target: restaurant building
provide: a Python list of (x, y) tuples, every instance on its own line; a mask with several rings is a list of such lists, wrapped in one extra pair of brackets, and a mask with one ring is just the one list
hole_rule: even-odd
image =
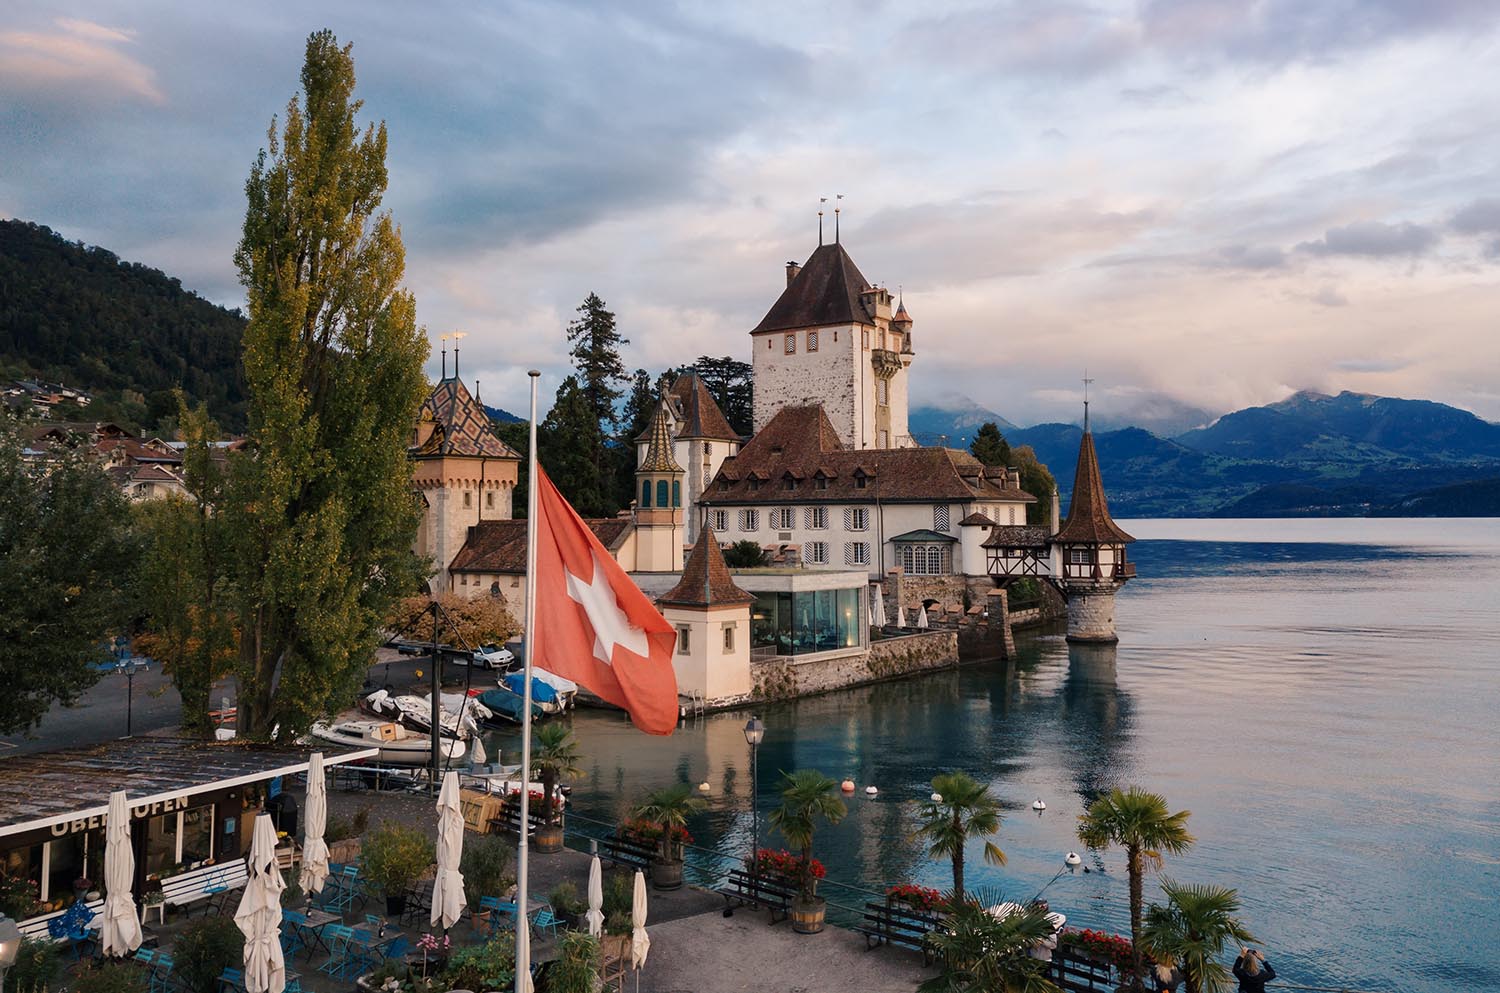
[[(138, 896), (148, 883), (202, 866), (239, 858), (248, 850), (255, 815), (262, 809), (272, 779), (306, 773), (310, 754), (307, 750), (145, 735), (94, 746), (31, 754), (0, 760), (0, 869), (11, 916), (22, 919), (64, 909), (75, 897), (75, 883), (86, 880), (85, 891), (102, 887), (106, 816), (111, 792), (124, 789), (130, 799), (136, 872), (134, 891)], [(376, 749), (324, 753), (325, 768), (376, 756)]]

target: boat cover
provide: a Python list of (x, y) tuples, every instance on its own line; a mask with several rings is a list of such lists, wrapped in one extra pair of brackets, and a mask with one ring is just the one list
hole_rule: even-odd
[[(541, 678), (540, 674), (534, 673), (532, 679), (532, 698), (534, 703), (543, 704), (555, 703), (559, 695), (557, 689)], [(525, 678), (523, 673), (518, 672), (504, 675), (501, 679), (501, 685), (517, 696), (524, 695)]]

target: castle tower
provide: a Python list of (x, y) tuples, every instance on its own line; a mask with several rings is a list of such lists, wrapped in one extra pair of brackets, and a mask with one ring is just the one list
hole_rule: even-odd
[(911, 320), (902, 307), (893, 314), (889, 290), (868, 283), (841, 244), (819, 245), (804, 265), (786, 264), (786, 288), (751, 334), (754, 376), (754, 428), (758, 433), (783, 407), (822, 405), (839, 436), (853, 449), (909, 447), (907, 374), (912, 360)]
[(1111, 520), (1086, 413), (1068, 516), (1051, 541), (1058, 554), (1058, 567), (1052, 576), (1068, 602), (1068, 642), (1117, 642), (1113, 609), (1115, 593), (1135, 574), (1134, 565), (1127, 562), (1125, 546), (1135, 540)]
[(635, 509), (637, 570), (644, 572), (675, 572), (683, 568), (684, 521), (683, 494), (684, 470), (674, 456), (668, 402), (664, 395), (659, 400), (648, 430), (649, 435), (644, 456), (639, 463), (636, 475), (638, 498)]
[(712, 527), (704, 526), (683, 570), (681, 581), (657, 601), (665, 619), (676, 628), (678, 639), (673, 661), (680, 694), (700, 697), (709, 704), (747, 698), (753, 689), (750, 671), (750, 606), (756, 598), (734, 584)]
[[(697, 507), (723, 462), (739, 452), (740, 439), (700, 376), (694, 372), (686, 372), (676, 378), (667, 394), (669, 425), (673, 442), (673, 457), (685, 471), (683, 501), (686, 535), (684, 544), (691, 545), (696, 541), (698, 517)], [(635, 439), (638, 465), (644, 462), (650, 445), (653, 425), (649, 424)]]
[(453, 376), (444, 376), (422, 404), (409, 453), (413, 463), (413, 481), (422, 499), (423, 516), (414, 551), (432, 560), (431, 589), (448, 592), (451, 588), (448, 568), (465, 541), (470, 527), (486, 520), (509, 520), (521, 457), (494, 433), (489, 417), (475, 396), (471, 395), (455, 372)]

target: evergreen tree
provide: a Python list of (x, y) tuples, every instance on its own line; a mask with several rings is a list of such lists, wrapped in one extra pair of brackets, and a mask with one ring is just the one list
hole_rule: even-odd
[(567, 337), (571, 347), (570, 354), (578, 373), (578, 382), (602, 435), (614, 424), (615, 405), (622, 394), (621, 385), (628, 381), (619, 349), (630, 342), (617, 331), (615, 314), (607, 309), (603, 300), (591, 292), (577, 309), (579, 316), (567, 328)]
[(998, 467), (1007, 467), (1011, 465), (1012, 452), (1010, 447), (1004, 438), (995, 422), (986, 422), (980, 428), (970, 446), (971, 453), (985, 466)]
[(631, 379), (631, 385), (620, 420), (621, 430), (611, 449), (612, 488), (611, 501), (613, 508), (627, 508), (634, 498), (637, 463), (635, 439), (647, 429), (661, 394), (653, 388), (651, 375), (645, 369), (637, 369)]
[(726, 356), (718, 358), (700, 356), (692, 368), (700, 377), (734, 430), (741, 435), (747, 436), (753, 432), (753, 368), (751, 364)]
[(231, 552), (226, 529), (214, 510), (223, 498), (223, 474), (209, 447), (219, 436), (219, 429), (204, 406), (189, 412), (179, 393), (184, 449), (184, 473), (188, 496), (149, 501), (136, 507), (138, 525), (144, 538), (141, 583), (145, 622), (136, 642), (137, 651), (160, 662), (182, 697), (182, 727), (189, 733), (211, 738), (213, 727), (210, 714), (214, 682), (232, 672), (238, 645), (227, 566)]
[(512, 495), (512, 519), (525, 519), (528, 515), (529, 485), (529, 421), (502, 422), (491, 419), (491, 424), (496, 434), (514, 451), (520, 455), (518, 467), (518, 479)]
[(385, 126), (357, 129), (351, 47), (340, 48), (330, 31), (310, 36), (302, 75), (303, 99), (291, 101), (279, 136), (276, 121), (246, 183), (248, 206), (236, 263), (250, 303), (243, 353), (253, 457), (237, 459), (224, 516), (235, 541), (241, 635), (238, 708), (242, 735), (255, 739), (295, 736), (321, 715), (340, 709), (361, 680), (393, 597), (416, 588), (420, 569), (410, 549), (419, 520), (405, 447), (427, 386), (422, 370), (428, 344), (416, 325), (414, 299), (401, 289), (405, 250), (389, 213), (377, 213), (387, 183)]
[(106, 640), (122, 629), (129, 618), (138, 548), (131, 531), (127, 501), (105, 473), (79, 450), (60, 449), (44, 462), (23, 457), (21, 441), (8, 424), (0, 424), (0, 646), (0, 686), (0, 735), (30, 729), (40, 721), (54, 702), (71, 703), (100, 677), (93, 664), (107, 660)]
[(576, 378), (569, 375), (560, 386), (551, 409), (539, 428), (538, 458), (549, 476), (562, 494), (583, 517), (607, 516), (614, 512), (613, 505), (606, 505), (604, 481), (589, 453), (602, 447), (599, 426), (593, 415), (586, 393)]

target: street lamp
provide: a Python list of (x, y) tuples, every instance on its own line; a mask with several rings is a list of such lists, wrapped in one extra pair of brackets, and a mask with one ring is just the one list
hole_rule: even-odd
[(125, 738), (133, 737), (133, 680), (137, 671), (149, 671), (149, 663), (145, 662), (138, 658), (133, 657), (119, 661), (116, 666), (117, 671), (127, 677), (127, 725)]
[(19, 953), (22, 935), (16, 922), (4, 914), (0, 912), (0, 986), (3, 986), (6, 974), (16, 961)]
[(751, 859), (752, 875), (758, 877), (759, 816), (758, 809), (758, 766), (757, 759), (758, 747), (765, 736), (765, 726), (758, 716), (753, 716), (744, 727), (744, 736), (751, 749), (751, 768), (752, 776), (751, 801), (753, 820), (752, 854)]

